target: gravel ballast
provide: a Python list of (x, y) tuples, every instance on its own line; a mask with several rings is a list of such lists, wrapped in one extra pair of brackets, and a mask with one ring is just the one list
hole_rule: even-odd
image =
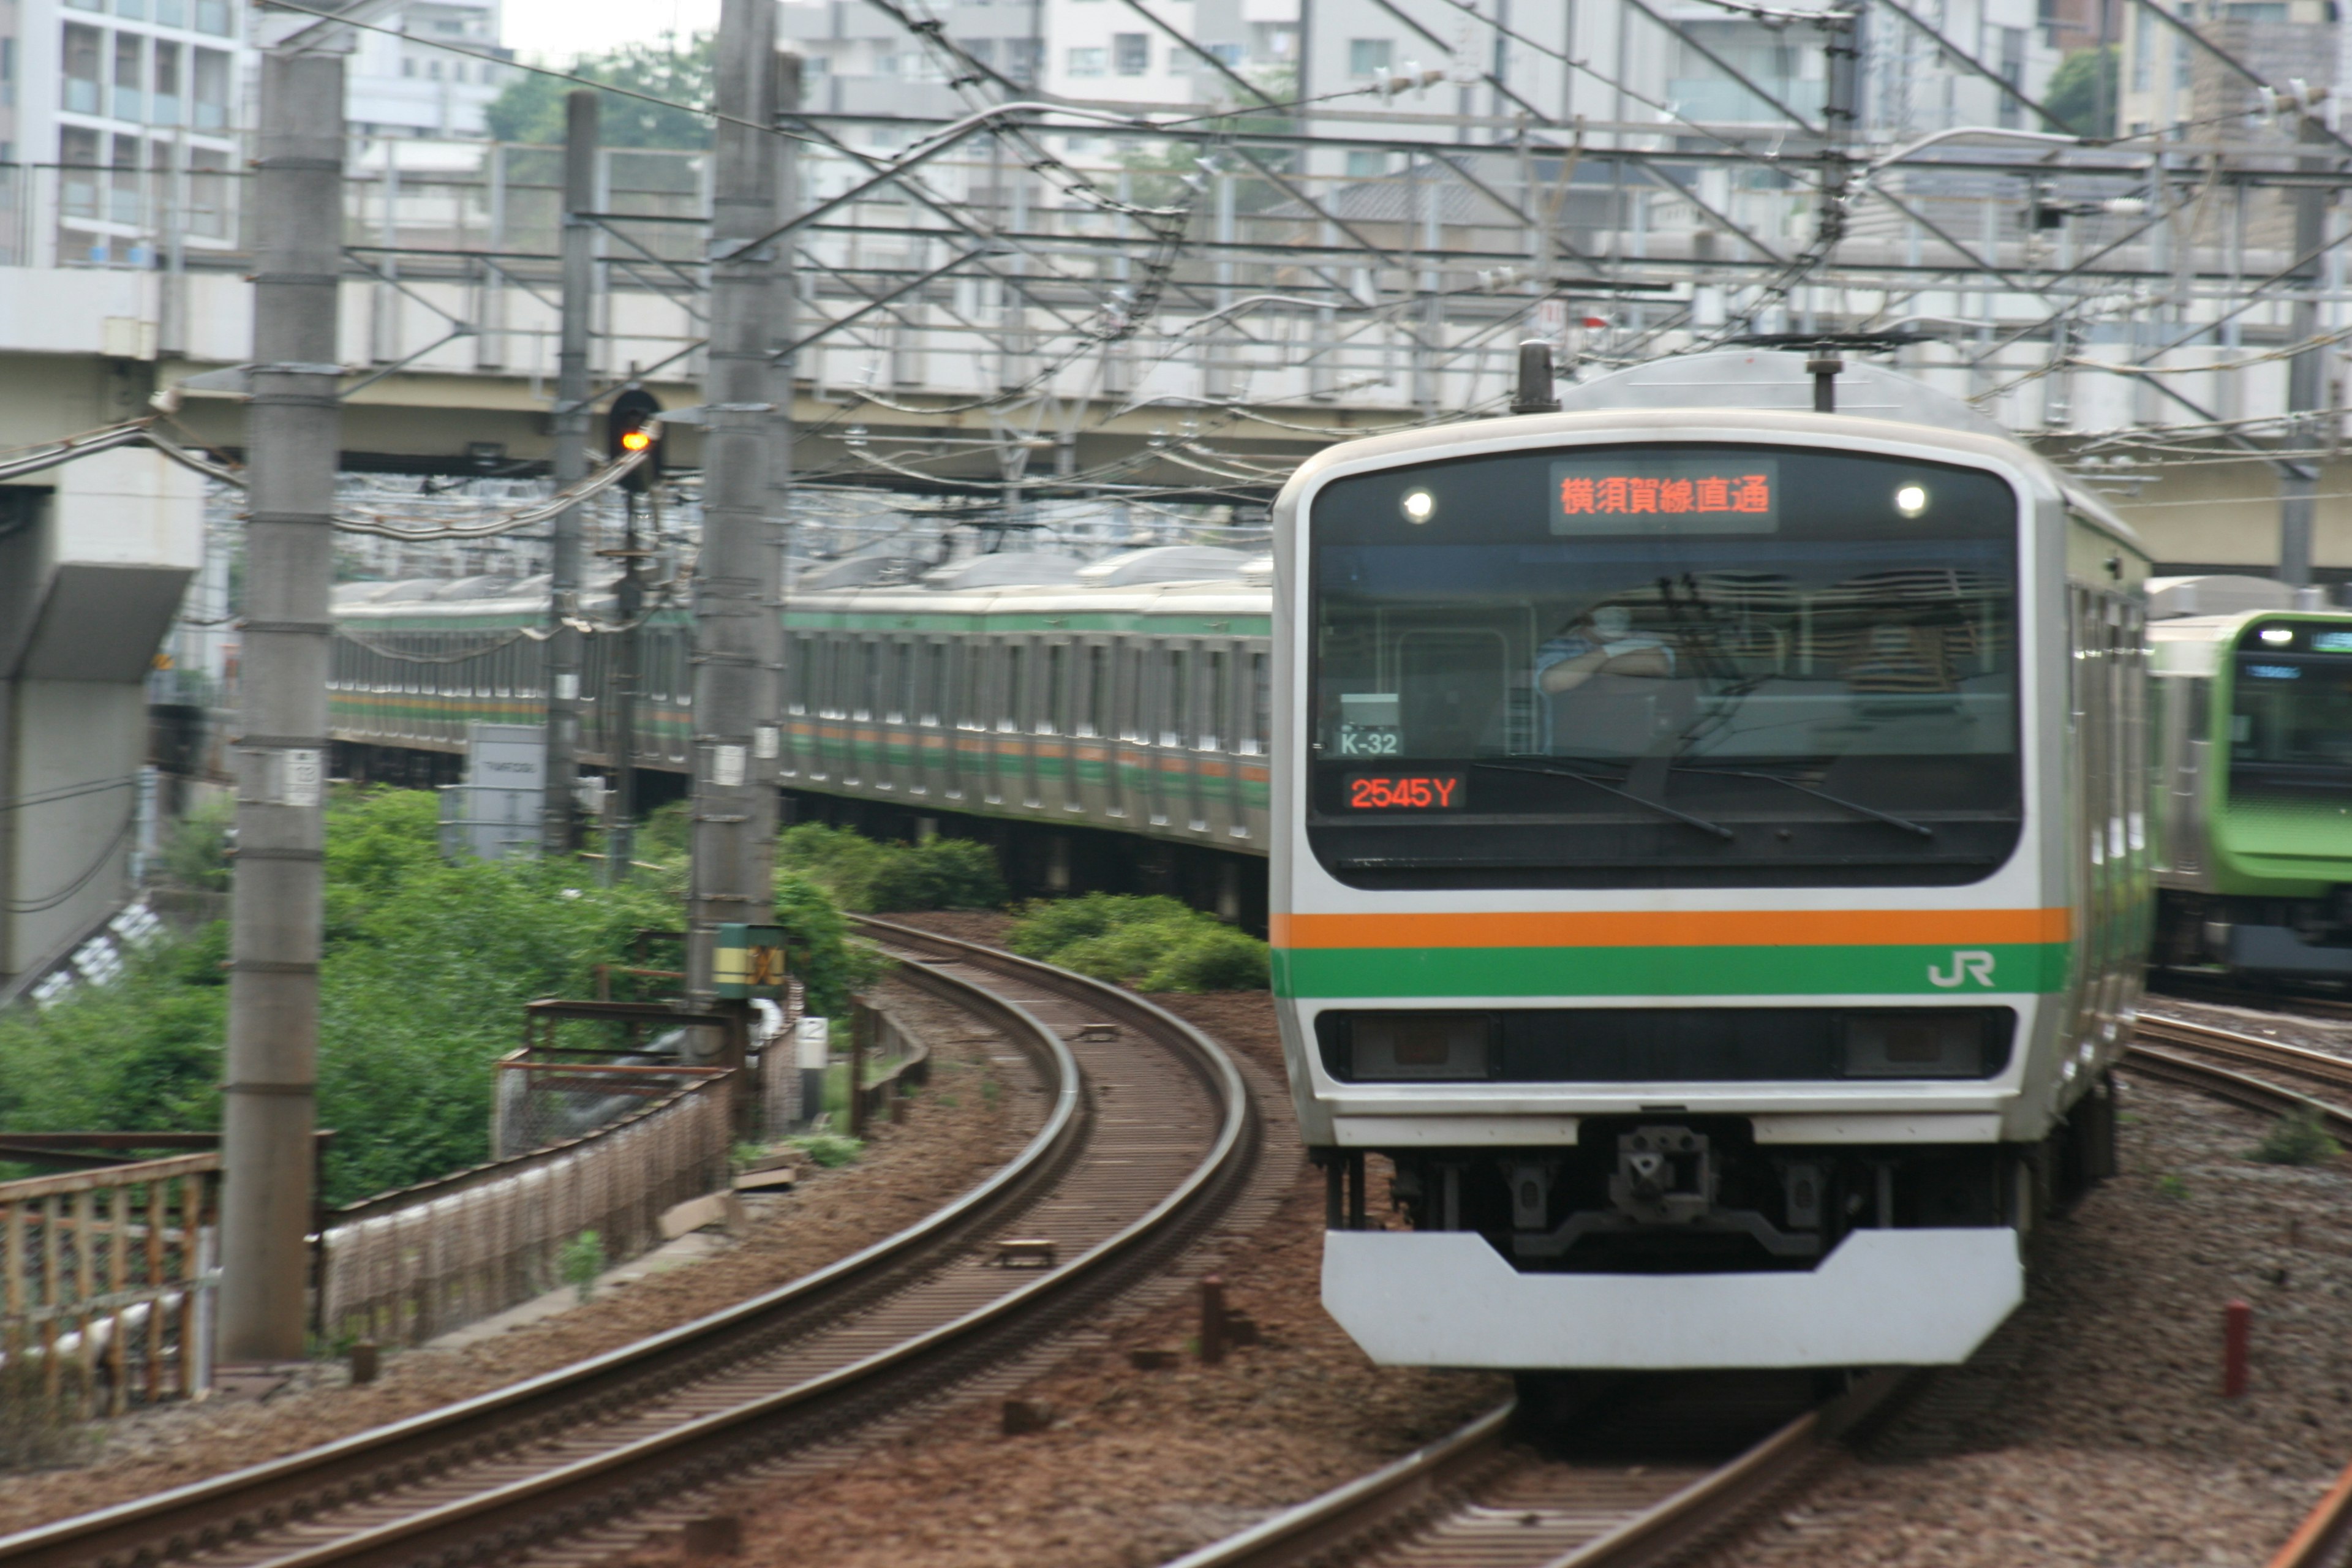
[[(2352, 1173), (2342, 1157), (2305, 1168), (2262, 1164), (2245, 1156), (2268, 1128), (2263, 1117), (2126, 1074), (2120, 1174), (2034, 1238), (2028, 1300), (1967, 1367), (1941, 1375), (1917, 1407), (1811, 1491), (1713, 1559), (1748, 1568), (1867, 1564), (1906, 1568), (2015, 1568), (2021, 1564), (2094, 1564), (2121, 1568), (2263, 1564), (2352, 1458)], [(2234, 1298), (2252, 1306), (2252, 1392), (2234, 1402), (2221, 1396), (2223, 1308)], [(2241, 1013), (2225, 1025), (2258, 1033), (2262, 1022)]]

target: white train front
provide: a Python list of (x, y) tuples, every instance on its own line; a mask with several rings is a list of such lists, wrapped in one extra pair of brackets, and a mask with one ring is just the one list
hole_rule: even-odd
[[(1329, 449), (1301, 468), (1276, 506), (1272, 926), (1286, 1051), (1303, 1135), (1334, 1181), (1323, 1295), (1335, 1318), (1381, 1363), (1532, 1369), (1926, 1364), (1962, 1360), (2021, 1298), (2021, 1233), (2112, 1163), (2111, 1065), (2124, 1047), (2150, 910), (2142, 776), (2141, 548), (2127, 528), (2040, 458), (1958, 403), (1893, 374), (1850, 365), (1824, 415), (1799, 355), (1736, 353), (1659, 363), (1575, 388), (1569, 411), (1377, 437)], [(1398, 1229), (1363, 1225), (1363, 1155), (1391, 1161)]]

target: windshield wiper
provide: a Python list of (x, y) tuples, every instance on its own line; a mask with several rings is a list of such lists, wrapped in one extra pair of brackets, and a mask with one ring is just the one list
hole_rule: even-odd
[(1657, 801), (1623, 790), (1591, 775), (1573, 770), (1532, 764), (1487, 762), (1474, 762), (1471, 766), (1496, 771), (1509, 771), (1567, 778), (1626, 800), (1658, 814), (1725, 840), (1733, 839), (1733, 832), (1720, 825), (1683, 812)]
[(1676, 764), (1669, 771), (1709, 776), (1759, 778), (1769, 781), (1902, 830), (1925, 837), (1933, 838), (1935, 830), (1927, 826), (1828, 793), (1777, 773), (1758, 770), (1715, 769)]

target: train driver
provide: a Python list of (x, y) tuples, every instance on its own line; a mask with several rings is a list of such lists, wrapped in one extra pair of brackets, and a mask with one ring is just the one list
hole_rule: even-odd
[(1550, 697), (1572, 691), (1597, 674), (1669, 679), (1677, 672), (1674, 648), (1660, 637), (1633, 630), (1632, 610), (1623, 605), (1605, 604), (1588, 608), (1538, 647), (1534, 661), (1538, 689)]

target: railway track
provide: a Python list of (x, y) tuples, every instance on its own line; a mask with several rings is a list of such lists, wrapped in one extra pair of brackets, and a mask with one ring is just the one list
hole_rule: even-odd
[(2150, 971), (2150, 995), (2175, 997), (2183, 1001), (2239, 1007), (2294, 1016), (2299, 1014), (2320, 1018), (2339, 1019), (2352, 1018), (2352, 999), (2335, 990), (2323, 992), (2312, 986), (2284, 983), (2273, 986), (2256, 987), (2175, 972)]
[(1815, 1398), (1809, 1374), (1624, 1379), (1599, 1386), (1571, 1408), (1572, 1425), (1523, 1422), (1517, 1401), (1505, 1403), (1452, 1435), (1380, 1470), (1169, 1563), (1166, 1568), (1624, 1568), (1663, 1563), (1715, 1537), (1807, 1479), (1846, 1433), (1882, 1417), (1907, 1394), (1915, 1379), (1879, 1373), (1827, 1403)]
[[(2252, 1110), (2274, 1116), (2303, 1112), (2315, 1116), (2332, 1136), (2352, 1142), (2352, 1059), (2166, 1015), (2142, 1012), (2137, 1020), (2136, 1036), (2126, 1059), (2126, 1066), (2147, 1076), (2179, 1084)], [(2298, 1084), (2327, 1092), (2333, 1098), (2320, 1098), (2291, 1086)]]
[[(803, 1280), (584, 1363), (403, 1423), (110, 1509), (0, 1539), (5, 1568), (141, 1568), (170, 1559), (218, 1568), (397, 1568), (601, 1552), (698, 1511), (697, 1496), (786, 1464), (858, 1431), (1019, 1374), (1055, 1338), (1085, 1326), (1108, 1300), (1160, 1272), (1247, 1188), (1261, 1141), (1254, 1103), (1232, 1058), (1195, 1029), (1134, 995), (1042, 964), (885, 921), (862, 921), (863, 933), (900, 958), (905, 978), (989, 1023), (1037, 1093), (1034, 1134), (1012, 1163), (917, 1226)], [(999, 1267), (997, 1241), (1013, 1234), (1054, 1242), (1055, 1259), (1042, 1269)]]

